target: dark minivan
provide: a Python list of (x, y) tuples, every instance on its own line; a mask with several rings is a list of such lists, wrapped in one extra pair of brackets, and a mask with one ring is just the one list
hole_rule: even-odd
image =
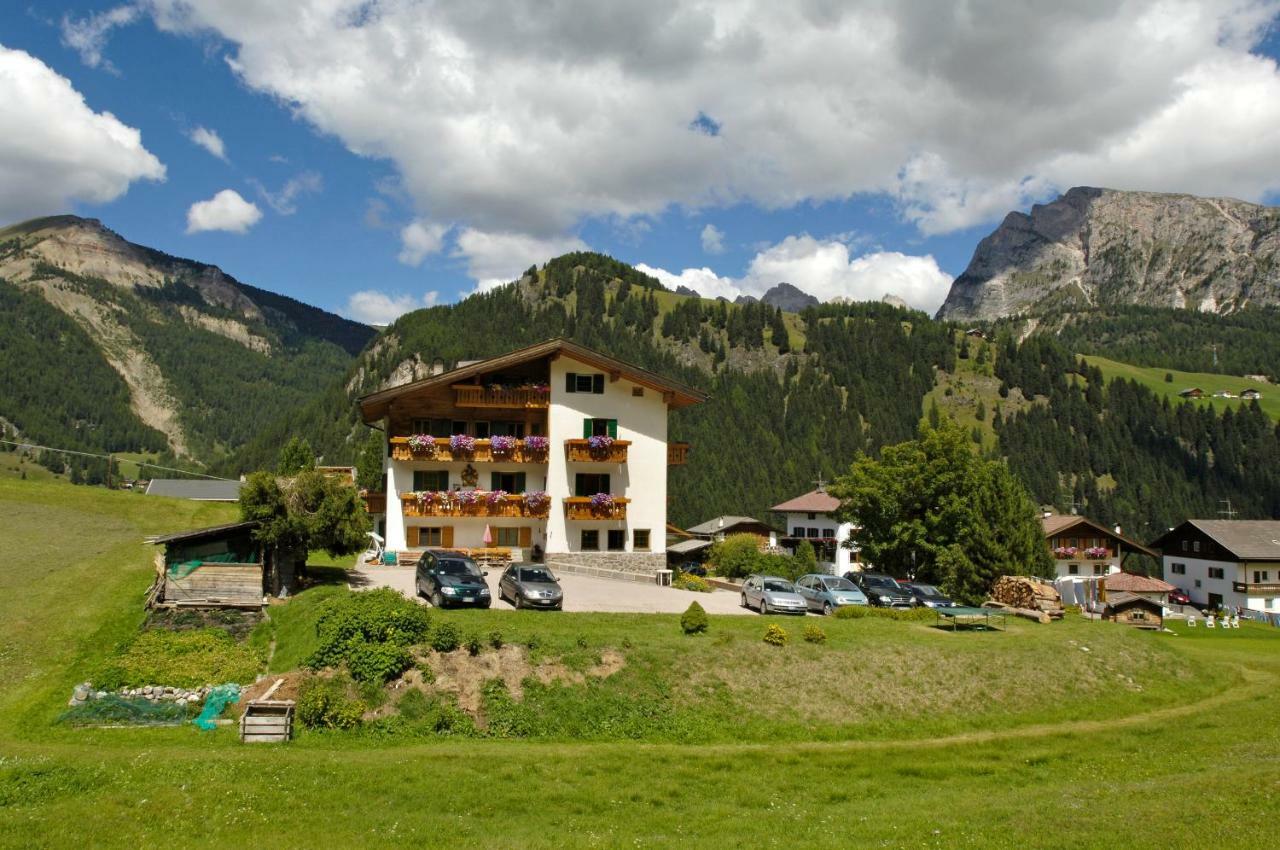
[(849, 572), (844, 575), (856, 585), (866, 596), (871, 605), (881, 607), (911, 607), (915, 604), (913, 595), (902, 587), (893, 577), (883, 574), (860, 572)]
[(416, 569), (416, 589), (418, 594), (427, 597), (433, 606), (440, 608), (455, 606), (469, 606), (489, 608), (491, 604), (491, 594), (484, 577), (485, 573), (481, 571), (473, 560), (462, 553), (447, 551), (438, 552), (426, 551), (419, 560)]

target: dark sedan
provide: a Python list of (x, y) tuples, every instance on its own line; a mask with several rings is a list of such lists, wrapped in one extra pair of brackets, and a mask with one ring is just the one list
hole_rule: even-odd
[(944, 608), (959, 607), (957, 603), (945, 595), (936, 587), (931, 584), (901, 584), (914, 598), (914, 604), (919, 607), (938, 608)]
[(488, 608), (491, 604), (491, 594), (482, 572), (473, 560), (461, 553), (426, 551), (419, 560), (416, 571), (416, 589), (419, 595), (426, 596), (434, 607), (469, 606)]
[(498, 592), (499, 598), (508, 601), (516, 608), (536, 608), (556, 610), (563, 610), (563, 591), (557, 580), (545, 566), (534, 563), (516, 563), (507, 568), (500, 579)]
[(844, 575), (864, 593), (871, 605), (879, 607), (913, 607), (915, 597), (890, 576), (882, 574), (861, 572), (851, 572)]

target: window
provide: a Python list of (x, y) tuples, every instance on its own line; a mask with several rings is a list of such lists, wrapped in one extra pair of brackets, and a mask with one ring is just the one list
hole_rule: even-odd
[(1269, 571), (1255, 571), (1253, 573), (1253, 583), (1264, 583), (1269, 581)]
[(1079, 564), (1069, 564), (1068, 567), (1068, 575), (1079, 575)]
[(632, 397), (644, 397), (644, 388), (640, 386), (633, 386), (632, 391)]
[(794, 537), (801, 538), (805, 536), (806, 531), (805, 527), (795, 527), (792, 533)]
[(599, 551), (599, 530), (583, 530), (581, 533), (580, 549), (584, 551)]
[(584, 420), (583, 435), (584, 439), (594, 436), (607, 436), (617, 439), (618, 435), (617, 419), (589, 418)]
[(473, 436), (479, 439), (486, 439), (491, 436), (490, 423), (486, 421), (476, 421), (472, 423), (473, 427)]
[(1199, 579), (1195, 579), (1194, 582), (1194, 587), (1197, 588), (1201, 588), (1202, 584), (1201, 580)]
[(1170, 568), (1171, 574), (1180, 575), (1186, 575), (1186, 567), (1185, 563), (1171, 563)]
[(625, 548), (625, 531), (621, 529), (611, 529), (607, 531), (607, 547), (609, 551), (623, 551)]
[(1105, 564), (1093, 564), (1093, 572), (1095, 576), (1104, 575), (1106, 572), (1107, 568)]
[(823, 531), (822, 536), (826, 538), (834, 538), (836, 535), (834, 529), (829, 528), (825, 528)]
[(490, 490), (503, 490), (509, 493), (522, 493), (526, 491), (526, 472), (498, 472), (491, 472)]
[(1185, 552), (1189, 551), (1189, 541), (1184, 538), (1181, 542), (1181, 551)]
[(454, 420), (450, 424), (450, 429), (448, 433), (450, 436), (453, 435), (467, 434), (468, 430), (468, 424), (466, 421)]
[(816, 527), (809, 527), (807, 530), (807, 537), (816, 539), (819, 535), (820, 528)]
[(1224, 569), (1220, 567), (1208, 567), (1208, 578), (1213, 579), (1224, 579)]
[(633, 550), (638, 551), (649, 551), (650, 547), (650, 530), (646, 529), (635, 529), (633, 532)]
[(413, 470), (413, 490), (418, 491), (440, 491), (449, 489), (449, 475), (447, 470)]
[(523, 422), (509, 421), (496, 421), (490, 423), (489, 428), (490, 436), (509, 436), (519, 438), (525, 437), (525, 425)]
[(1130, 619), (1135, 620), (1145, 620), (1147, 619), (1145, 611), (1134, 611), (1130, 613)]
[(566, 393), (581, 393), (604, 394), (604, 374), (588, 374), (566, 373)]
[(491, 530), (494, 532), (494, 545), (506, 547), (520, 547), (520, 529), (516, 527), (500, 527)]
[(451, 420), (445, 419), (433, 419), (419, 418), (411, 420), (411, 430), (415, 433), (419, 433), (437, 436), (449, 436), (452, 432), (452, 424)]
[(1200, 540), (1193, 541), (1193, 551), (1197, 553), (1201, 552)]
[(807, 519), (810, 520), (815, 520), (816, 518), (816, 514), (812, 512), (811, 512), (807, 514)]
[(439, 547), (443, 546), (443, 529), (439, 527), (422, 527), (419, 531), (419, 545), (426, 547)]
[(577, 473), (575, 477), (575, 496), (582, 497), (588, 497), (597, 493), (610, 493), (610, 476), (606, 474), (586, 473)]

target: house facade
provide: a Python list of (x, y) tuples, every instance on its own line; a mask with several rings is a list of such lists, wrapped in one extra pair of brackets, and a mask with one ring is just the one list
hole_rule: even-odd
[(1055, 564), (1055, 574), (1057, 578), (1101, 576), (1120, 572), (1123, 559), (1126, 554), (1137, 552), (1155, 557), (1156, 552), (1124, 537), (1118, 532), (1081, 516), (1046, 513), (1042, 517), (1042, 525), (1047, 544)]
[(793, 555), (802, 540), (806, 540), (815, 548), (819, 561), (826, 564), (834, 574), (839, 575), (862, 568), (858, 554), (847, 545), (855, 531), (854, 523), (837, 521), (834, 514), (841, 504), (838, 499), (826, 492), (824, 487), (820, 486), (814, 490), (774, 506), (770, 509), (781, 516), (785, 530), (778, 544)]
[(1206, 520), (1190, 519), (1170, 530), (1152, 544), (1161, 551), (1164, 580), (1184, 591), (1194, 605), (1204, 608), (1235, 608), (1280, 613), (1280, 520)]
[[(389, 551), (436, 547), (474, 549), (506, 547), (517, 560), (545, 555), (547, 562), (650, 572), (665, 567), (668, 463), (683, 463), (688, 445), (668, 443), (668, 411), (705, 400), (701, 392), (563, 339), (556, 339), (366, 396), (359, 401), (363, 420), (387, 434), (384, 467), (386, 486), (381, 522)], [(370, 499), (371, 513), (379, 507), (377, 496)]]

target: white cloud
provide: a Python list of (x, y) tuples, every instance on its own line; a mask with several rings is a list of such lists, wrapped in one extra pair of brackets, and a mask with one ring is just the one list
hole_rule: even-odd
[(189, 133), (190, 141), (203, 148), (212, 155), (219, 159), (227, 161), (224, 142), (216, 131), (202, 126), (198, 126)]
[(317, 193), (323, 189), (323, 181), (319, 173), (307, 171), (290, 178), (278, 192), (271, 192), (258, 180), (250, 180), (264, 201), (278, 214), (287, 216), (295, 213), (297, 209), (296, 202), (297, 198), (305, 194)]
[(402, 247), (398, 257), (400, 263), (411, 266), (420, 266), (428, 255), (440, 252), (448, 227), (420, 220), (413, 220), (400, 231)]
[(208, 200), (196, 202), (189, 208), (187, 216), (187, 234), (208, 231), (224, 231), (242, 234), (246, 232), (262, 218), (262, 213), (256, 205), (246, 200), (234, 190), (224, 189)]
[(94, 68), (101, 68), (115, 74), (119, 73), (113, 64), (101, 54), (112, 30), (133, 23), (142, 12), (137, 5), (123, 5), (106, 11), (92, 14), (83, 19), (75, 20), (64, 14), (61, 23), (61, 38), (64, 45), (76, 51), (85, 65)]
[(953, 278), (941, 270), (932, 256), (914, 256), (882, 251), (852, 257), (847, 244), (833, 240), (819, 240), (807, 235), (791, 236), (757, 253), (749, 263), (746, 274), (740, 278), (721, 277), (708, 268), (684, 269), (678, 274), (640, 264), (637, 268), (656, 277), (666, 286), (673, 289), (683, 284), (709, 299), (722, 296), (731, 300), (743, 294), (759, 297), (777, 283), (788, 282), (823, 301), (841, 298), (856, 301), (877, 300), (887, 294), (897, 295), (914, 307), (932, 313), (942, 304)]
[(121, 196), (135, 180), (164, 180), (166, 167), (142, 145), (140, 131), (124, 124), (109, 112), (95, 113), (68, 81), (32, 55), (0, 46), (0, 222), (65, 211), (74, 202), (105, 203)]
[(532, 265), (539, 264), (564, 253), (589, 249), (586, 243), (576, 237), (555, 237), (542, 239), (517, 233), (489, 232), (468, 228), (458, 234), (453, 255), (465, 259), (469, 274), (477, 283), (477, 291), (482, 292), (515, 280)]
[(589, 218), (626, 219), (660, 214), (674, 205), (692, 209), (749, 202), (769, 209), (882, 192), (898, 200), (905, 215), (929, 233), (974, 225), (1057, 189), (1081, 183), (1222, 193), (1253, 199), (1279, 188), (1280, 74), (1272, 60), (1250, 54), (1279, 8), (1273, 0), (1133, 0), (1124, 3), (978, 0), (953, 4), (744, 0), (610, 4), (567, 2), (538, 5), (344, 0), (303, 0), (288, 4), (230, 4), (217, 0), (148, 0), (159, 27), (175, 31), (219, 34), (232, 43), (228, 64), (247, 86), (278, 98), (358, 154), (393, 161), (420, 216), (486, 232), (561, 237)]
[(700, 237), (702, 248), (705, 253), (712, 254), (720, 254), (725, 250), (724, 241), (724, 232), (714, 225), (709, 223), (701, 231)]
[(352, 319), (372, 325), (387, 325), (405, 313), (425, 307), (435, 306), (439, 299), (438, 291), (429, 291), (420, 298), (408, 294), (390, 295), (374, 290), (363, 290), (355, 293), (349, 297), (345, 313)]

